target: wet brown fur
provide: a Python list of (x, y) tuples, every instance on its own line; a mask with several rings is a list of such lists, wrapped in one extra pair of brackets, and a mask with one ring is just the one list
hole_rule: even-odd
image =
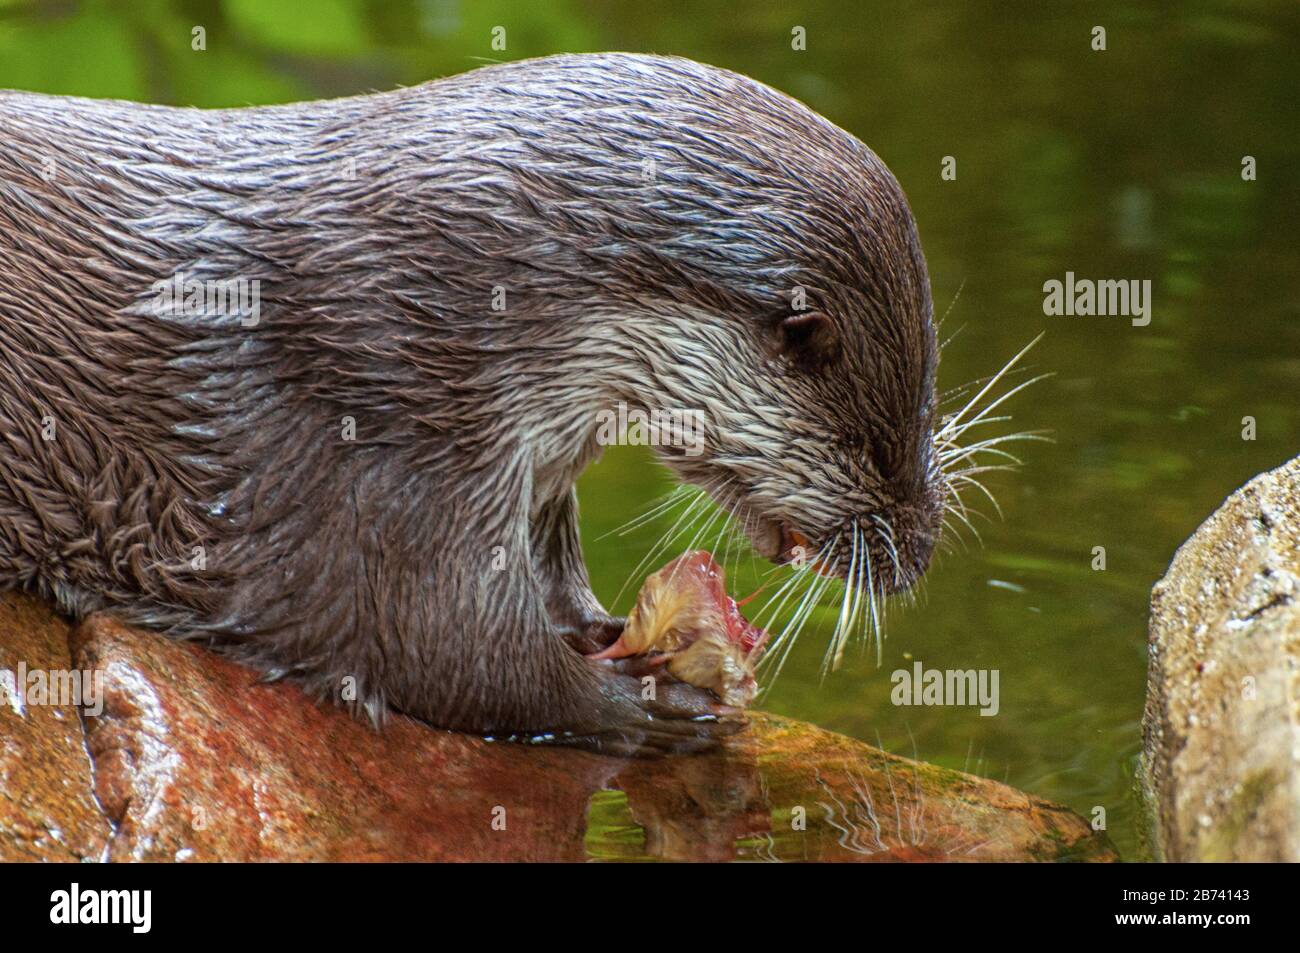
[[(596, 454), (596, 412), (615, 403), (704, 410), (707, 450), (696, 458), (664, 449), (666, 463), (760, 526), (784, 519), (832, 548), (848, 519), (876, 512), (892, 522), (907, 584), (929, 563), (944, 492), (931, 445), (936, 352), (926, 269), (906, 199), (887, 169), (861, 142), (784, 95), (745, 77), (681, 59), (603, 53), (499, 65), (397, 92), (276, 107), (205, 111), (0, 91), (0, 584), (37, 591), (78, 617), (96, 611), (221, 648), (275, 675), (293, 675), (322, 697), (348, 699), (377, 717), (388, 704), (447, 728), (597, 739), (597, 747), (678, 750), (709, 741), (708, 698), (674, 687), (648, 704), (635, 683), (584, 660), (563, 637), (606, 617), (589, 588), (578, 545), (573, 480)], [(261, 316), (254, 328), (229, 315), (158, 315), (151, 286), (180, 272), (197, 279), (261, 281)], [(806, 289), (814, 334), (786, 324), (795, 288)]]

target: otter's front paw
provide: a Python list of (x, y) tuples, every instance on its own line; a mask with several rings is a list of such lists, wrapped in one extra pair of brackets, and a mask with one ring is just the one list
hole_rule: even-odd
[(590, 662), (599, 677), (601, 701), (593, 721), (571, 736), (569, 742), (605, 754), (640, 757), (701, 752), (716, 747), (722, 740), (746, 726), (743, 711), (721, 704), (713, 693), (676, 680), (659, 666), (649, 665), (641, 657), (613, 662)]
[(561, 634), (571, 648), (583, 655), (591, 655), (599, 652), (616, 642), (623, 632), (626, 622), (626, 617), (601, 616), (585, 620), (575, 625), (570, 625), (563, 628)]

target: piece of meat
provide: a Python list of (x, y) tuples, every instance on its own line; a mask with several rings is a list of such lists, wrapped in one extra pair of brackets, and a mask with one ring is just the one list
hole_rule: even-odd
[(753, 671), (768, 634), (748, 621), (725, 589), (724, 571), (707, 551), (694, 551), (681, 555), (645, 580), (620, 639), (592, 659), (615, 659), (635, 655), (647, 655), (650, 661), (664, 663), (673, 676), (692, 685), (714, 691), (723, 703), (741, 708), (749, 703), (758, 689)]

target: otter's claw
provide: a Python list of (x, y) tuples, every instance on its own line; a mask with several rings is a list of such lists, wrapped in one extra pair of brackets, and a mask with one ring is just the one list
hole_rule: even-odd
[(593, 725), (590, 732), (576, 733), (565, 741), (601, 753), (626, 757), (641, 757), (702, 752), (714, 748), (726, 737), (742, 729), (746, 723), (741, 711), (720, 703), (712, 693), (673, 679), (660, 668), (652, 674), (635, 672), (645, 659), (628, 659), (618, 663), (599, 663), (594, 666), (600, 677), (601, 693), (605, 701), (599, 725)]

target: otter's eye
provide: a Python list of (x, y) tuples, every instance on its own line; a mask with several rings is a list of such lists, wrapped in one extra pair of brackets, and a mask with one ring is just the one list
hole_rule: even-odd
[(887, 462), (881, 459), (883, 454), (887, 454), (866, 430), (849, 430), (837, 437), (837, 443), (843, 453), (873, 474), (881, 474), (883, 465)]
[(877, 471), (875, 448), (872, 441), (865, 432), (848, 432), (840, 438), (843, 451), (848, 457), (856, 461), (873, 472)]
[(780, 323), (781, 349), (784, 354), (812, 368), (819, 368), (834, 358), (838, 345), (838, 332), (833, 320), (822, 311), (808, 311), (785, 317)]
[(892, 477), (894, 472), (893, 452), (889, 444), (878, 437), (870, 437), (871, 462), (876, 465), (876, 471), (882, 476)]

